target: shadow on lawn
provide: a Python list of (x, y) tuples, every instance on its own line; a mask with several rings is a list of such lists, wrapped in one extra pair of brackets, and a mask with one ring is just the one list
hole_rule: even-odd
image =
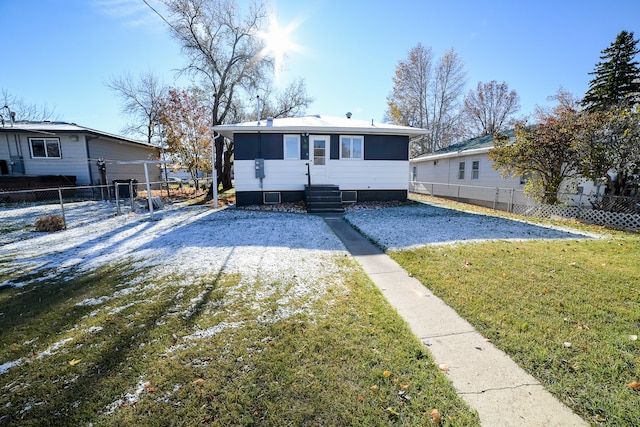
[[(200, 299), (184, 315), (176, 316), (167, 315), (193, 299), (186, 295), (181, 298), (172, 298), (160, 291), (161, 298), (144, 295), (124, 311), (111, 315), (107, 302), (91, 317), (99, 322), (100, 329), (91, 333), (83, 332), (52, 354), (40, 359), (28, 354), (21, 355), (25, 362), (0, 376), (1, 384), (25, 384), (19, 391), (8, 396), (5, 387), (0, 401), (10, 398), (11, 405), (0, 405), (0, 419), (4, 425), (23, 425), (44, 420), (55, 425), (75, 425), (92, 421), (111, 407), (126, 405), (125, 393), (135, 393), (135, 384), (146, 378), (161, 374), (152, 367), (166, 350), (175, 344), (174, 335), (193, 328), (223, 277), (223, 270), (204, 283), (195, 283), (193, 291), (199, 293)], [(84, 298), (88, 294), (104, 294), (128, 278), (125, 269), (108, 271), (102, 270), (91, 275), (62, 282), (50, 289), (44, 286), (23, 290), (4, 303), (0, 309), (8, 309), (0, 320), (2, 342), (27, 338), (26, 334), (39, 335), (36, 343), (40, 351), (72, 330), (77, 329), (89, 312), (97, 310), (95, 306), (79, 306), (67, 302)], [(77, 358), (81, 360), (76, 366), (68, 362)], [(21, 313), (22, 307), (30, 310)]]

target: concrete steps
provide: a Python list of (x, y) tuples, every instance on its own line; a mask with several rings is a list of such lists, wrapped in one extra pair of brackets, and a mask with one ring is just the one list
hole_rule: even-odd
[(317, 185), (305, 186), (305, 201), (308, 213), (338, 213), (345, 212), (342, 203), (341, 191), (337, 185), (325, 184)]

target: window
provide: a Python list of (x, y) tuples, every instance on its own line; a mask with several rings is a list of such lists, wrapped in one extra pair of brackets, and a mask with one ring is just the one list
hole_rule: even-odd
[(472, 164), (472, 175), (471, 179), (474, 180), (478, 180), (479, 178), (479, 161), (473, 161)]
[(31, 154), (31, 158), (61, 158), (60, 142), (58, 138), (51, 138), (37, 139), (29, 139)]
[(413, 166), (412, 171), (412, 181), (417, 181), (417, 167), (415, 166)]
[(358, 160), (362, 159), (363, 145), (363, 137), (359, 136), (340, 136), (340, 143), (341, 149), (340, 153), (341, 159), (347, 159)]
[(284, 135), (284, 159), (293, 160), (300, 160), (300, 135)]
[(458, 177), (460, 180), (464, 179), (465, 173), (465, 162), (459, 162), (459, 166)]

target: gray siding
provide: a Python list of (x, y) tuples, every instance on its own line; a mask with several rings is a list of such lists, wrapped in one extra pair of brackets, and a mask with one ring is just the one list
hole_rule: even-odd
[[(88, 140), (88, 149), (90, 158), (89, 162), (93, 184), (100, 184), (100, 175), (96, 163), (97, 159), (105, 159), (106, 165), (107, 183), (111, 183), (114, 180), (136, 179), (140, 183), (146, 182), (143, 164), (117, 164), (117, 161), (152, 160), (159, 160), (158, 148), (97, 138)], [(159, 164), (148, 164), (149, 178), (151, 182), (159, 182), (161, 179), (161, 169)]]
[(86, 185), (89, 181), (89, 174), (87, 166), (86, 153), (83, 138), (71, 139), (70, 135), (59, 134), (55, 137), (59, 139), (60, 147), (60, 158), (32, 158), (30, 148), (30, 139), (36, 138), (53, 138), (49, 135), (27, 134), (18, 135), (20, 148), (24, 161), (25, 175), (32, 175), (36, 176), (49, 175), (58, 175), (75, 176), (77, 185)]

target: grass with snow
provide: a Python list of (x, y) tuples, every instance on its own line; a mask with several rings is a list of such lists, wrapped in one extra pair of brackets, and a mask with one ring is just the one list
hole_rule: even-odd
[(153, 223), (135, 218), (112, 218), (105, 224), (86, 225), (91, 229), (65, 231), (5, 245), (0, 250), (0, 271), (11, 276), (0, 289), (0, 424), (9, 426), (52, 425), (390, 425), (428, 425), (430, 411), (436, 407), (442, 415), (442, 425), (478, 425), (478, 416), (461, 401), (444, 374), (434, 364), (428, 352), (326, 227), (321, 219), (305, 215), (238, 211), (212, 212), (198, 209), (187, 212), (158, 214), (162, 219)]

